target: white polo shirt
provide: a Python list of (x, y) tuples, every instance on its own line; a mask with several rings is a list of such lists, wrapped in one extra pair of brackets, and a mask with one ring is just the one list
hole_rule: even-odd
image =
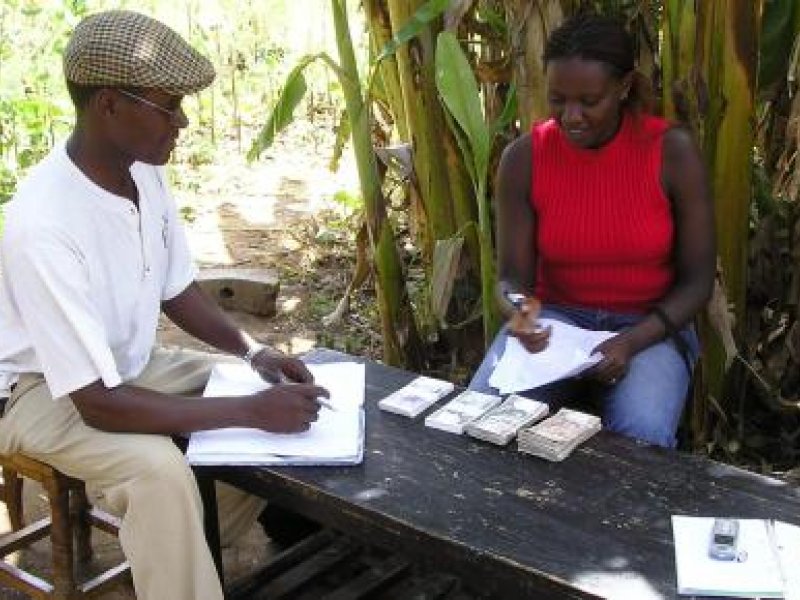
[(90, 181), (71, 161), (63, 144), (54, 148), (48, 156), (30, 172), (6, 207), (1, 251), (0, 290), (0, 393), (23, 372), (42, 372), (55, 399), (100, 379), (110, 388), (141, 374), (154, 344), (161, 302), (177, 296), (194, 280), (196, 273), (174, 203), (166, 187), (163, 169), (136, 162), (130, 170), (139, 192), (139, 208), (125, 198), (110, 193)]

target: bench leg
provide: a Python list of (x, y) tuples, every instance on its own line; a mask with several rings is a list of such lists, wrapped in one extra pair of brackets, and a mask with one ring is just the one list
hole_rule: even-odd
[(51, 480), (47, 485), (51, 516), (51, 533), (53, 576), (53, 598), (60, 600), (69, 600), (74, 597), (76, 587), (75, 576), (73, 569), (74, 559), (70, 518), (70, 494), (68, 486), (63, 482)]
[(16, 531), (23, 527), (23, 506), (22, 504), (23, 480), (16, 471), (4, 467), (2, 471), (4, 490), (4, 497), (2, 500), (6, 505), (10, 523), (13, 530)]
[(93, 555), (91, 543), (91, 525), (89, 517), (90, 506), (84, 488), (73, 489), (70, 498), (70, 516), (74, 534), (75, 542), (75, 547), (78, 561), (82, 563), (86, 563), (90, 561)]
[(215, 483), (213, 478), (203, 473), (201, 469), (193, 469), (203, 505), (204, 515), (204, 526), (207, 543), (216, 567), (221, 584), (224, 586), (224, 575), (222, 561)]

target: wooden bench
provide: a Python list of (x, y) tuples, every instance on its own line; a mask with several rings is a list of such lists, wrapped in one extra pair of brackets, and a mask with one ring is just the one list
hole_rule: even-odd
[[(37, 599), (46, 598), (69, 600), (99, 597), (112, 587), (129, 578), (130, 574), (126, 561), (85, 582), (79, 583), (76, 579), (76, 563), (87, 563), (92, 557), (90, 534), (92, 526), (116, 536), (119, 528), (118, 519), (88, 504), (83, 481), (69, 477), (48, 465), (20, 454), (0, 457), (0, 467), (3, 473), (2, 500), (6, 505), (13, 532), (0, 535), (0, 583)], [(52, 581), (48, 582), (6, 560), (7, 556), (49, 536), (51, 541), (52, 563)], [(22, 478), (28, 478), (40, 483), (46, 492), (50, 508), (50, 515), (27, 526), (23, 524)]]
[[(412, 420), (378, 410), (376, 401), (410, 381), (415, 374), (366, 361), (366, 444), (363, 464), (350, 467), (277, 467), (199, 468), (206, 473), (299, 512), (353, 538), (407, 558), (415, 566), (454, 574), (467, 589), (493, 599), (634, 597), (640, 600), (677, 598), (671, 514), (773, 518), (800, 526), (800, 494), (790, 485), (698, 456), (652, 447), (603, 431), (580, 447), (563, 463), (553, 463), (519, 453), (513, 443), (505, 448), (424, 427), (422, 416)], [(330, 351), (315, 351), (311, 360), (361, 360)]]
[(479, 597), (465, 590), (458, 578), (444, 573), (422, 569), (401, 555), (372, 547), (346, 535), (329, 530), (323, 530), (300, 542), (278, 555), (254, 575), (236, 583), (226, 589), (226, 600), (301, 600), (405, 600), (412, 598), (431, 600), (471, 600)]

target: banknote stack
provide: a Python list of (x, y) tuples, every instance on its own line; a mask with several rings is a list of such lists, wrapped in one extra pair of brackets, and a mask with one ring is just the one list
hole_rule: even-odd
[(425, 426), (457, 434), (463, 434), (465, 426), (482, 416), (488, 411), (502, 402), (500, 397), (467, 390), (425, 418)]
[(530, 427), (520, 430), (518, 436), (518, 449), (522, 452), (535, 455), (553, 461), (560, 461), (567, 457), (577, 446), (588, 439), (601, 429), (601, 422), (598, 417), (566, 408), (562, 408), (553, 416)]
[(416, 378), (408, 384), (379, 401), (378, 405), (382, 410), (412, 418), (417, 416), (454, 390), (454, 386), (451, 382), (423, 376)]
[(464, 427), (467, 435), (499, 445), (506, 445), (516, 436), (519, 430), (539, 420), (547, 415), (549, 408), (547, 404), (511, 393), (499, 406), (492, 409), (475, 421)]

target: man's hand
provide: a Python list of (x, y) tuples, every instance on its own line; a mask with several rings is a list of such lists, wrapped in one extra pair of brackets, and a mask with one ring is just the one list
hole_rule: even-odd
[(254, 394), (250, 397), (252, 401), (248, 406), (251, 426), (267, 431), (277, 433), (292, 433), (306, 431), (310, 428), (312, 422), (317, 421), (320, 405), (315, 399), (319, 397), (329, 397), (329, 392), (320, 386), (305, 384), (289, 384), (277, 385), (269, 389)]
[(633, 352), (624, 334), (620, 334), (605, 341), (593, 349), (593, 353), (597, 352), (602, 354), (603, 359), (589, 371), (588, 375), (607, 385), (615, 385), (626, 375)]
[(513, 313), (509, 322), (509, 334), (517, 338), (523, 346), (528, 352), (535, 353), (542, 351), (547, 347), (552, 328), (550, 326), (543, 328), (539, 328), (537, 320), (541, 307), (540, 301), (534, 297), (530, 297), (524, 299), (518, 309)]
[(266, 381), (273, 383), (279, 383), (286, 380), (293, 382), (309, 384), (314, 382), (313, 376), (301, 360), (286, 355), (276, 350), (268, 348), (264, 348), (253, 357), (250, 363), (252, 368)]

